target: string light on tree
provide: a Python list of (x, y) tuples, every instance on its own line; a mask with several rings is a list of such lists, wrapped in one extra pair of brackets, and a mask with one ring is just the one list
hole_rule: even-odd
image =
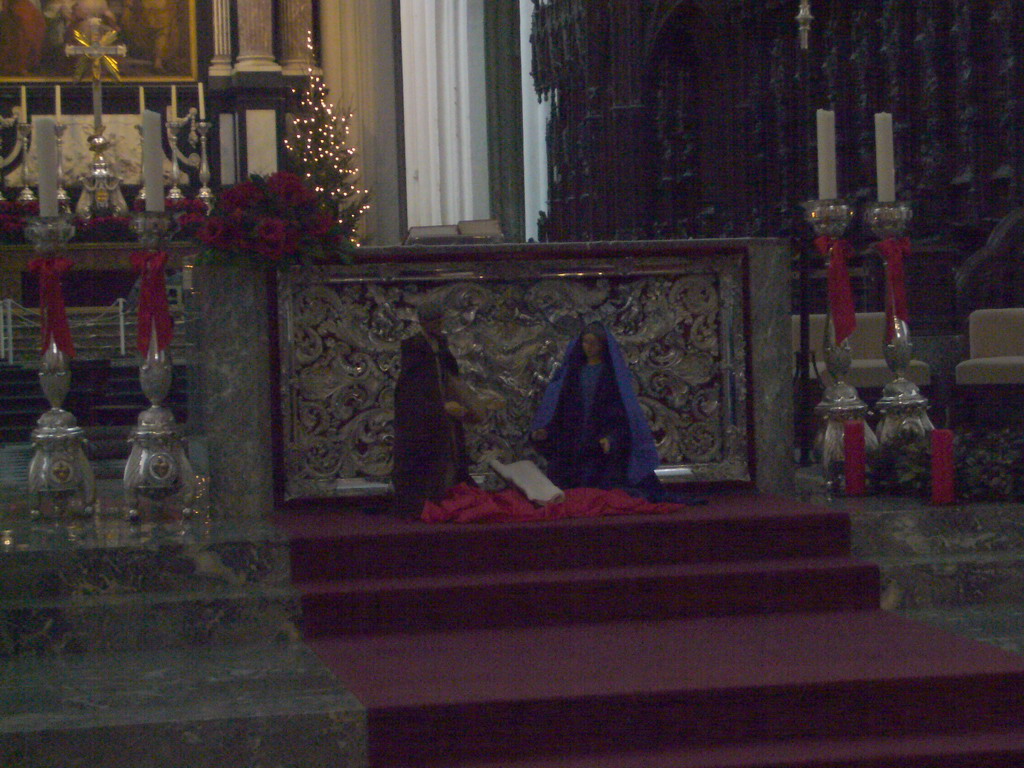
[(309, 54), (308, 75), (296, 113), (292, 117), (290, 129), (285, 136), (285, 147), (292, 170), (303, 177), (316, 192), (325, 195), (336, 207), (338, 223), (349, 238), (355, 243), (357, 222), (369, 208), (369, 192), (359, 186), (360, 170), (356, 164), (356, 151), (349, 143), (351, 113), (336, 114), (330, 102), (328, 89), (313, 64), (315, 60), (311, 33), (307, 35), (307, 49)]

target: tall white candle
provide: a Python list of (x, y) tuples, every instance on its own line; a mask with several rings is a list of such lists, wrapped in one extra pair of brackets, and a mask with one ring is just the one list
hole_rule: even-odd
[(38, 173), (38, 193), (40, 209), (40, 215), (44, 217), (53, 217), (58, 215), (57, 184), (57, 160), (55, 119), (48, 116), (37, 116), (34, 121), (34, 139), (33, 143), (36, 153)]
[(200, 120), (205, 120), (206, 116), (205, 102), (204, 85), (202, 81), (198, 81), (198, 115)]
[(21, 122), (28, 122), (27, 101), (27, 92), (26, 88), (23, 84), (20, 89)]
[(837, 198), (836, 150), (835, 117), (834, 111), (818, 109), (816, 113), (818, 175), (818, 198), (822, 200), (833, 200)]
[(161, 118), (159, 112), (148, 110), (143, 113), (142, 137), (143, 143), (143, 176), (146, 201), (146, 210), (150, 212), (163, 212), (165, 207), (163, 180), (163, 162), (164, 158), (161, 141)]
[(171, 118), (176, 120), (178, 116), (177, 101), (177, 88), (174, 84), (171, 87), (171, 97), (170, 106)]
[(877, 190), (878, 201), (882, 203), (895, 202), (895, 174), (893, 124), (891, 113), (883, 113), (874, 114), (875, 130)]
[(140, 119), (145, 113), (145, 92), (143, 86), (139, 86), (138, 90), (139, 100), (139, 111)]
[(55, 86), (55, 115), (57, 122), (60, 122), (62, 115), (62, 105), (61, 107), (62, 95), (61, 87), (59, 84)]

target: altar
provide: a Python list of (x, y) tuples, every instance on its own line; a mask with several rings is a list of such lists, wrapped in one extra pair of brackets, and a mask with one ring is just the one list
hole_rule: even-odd
[(429, 246), (360, 250), (354, 265), (282, 273), (277, 288), (277, 384), (274, 392), (280, 423), (275, 435), (277, 489), (282, 502), (331, 498), (364, 499), (389, 493), (392, 404), (400, 340), (413, 331), (416, 306), (423, 301), (441, 301), (449, 308), (445, 329), (464, 378), (481, 394), (499, 397), (505, 404), (467, 434), (477, 477), (486, 481), (485, 455), (534, 459), (526, 434), (539, 397), (569, 342), (586, 322), (600, 321), (616, 336), (628, 360), (640, 401), (654, 432), (662, 462), (657, 474), (667, 483), (742, 484), (784, 492), (791, 481), (791, 406), (788, 328), (789, 252), (779, 240), (730, 240), (526, 245)]

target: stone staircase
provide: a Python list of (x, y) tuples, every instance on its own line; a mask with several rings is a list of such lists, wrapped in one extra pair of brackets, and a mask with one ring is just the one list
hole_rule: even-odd
[(801, 498), (850, 513), (853, 553), (878, 565), (882, 584), (881, 607), (1017, 653), (1024, 653), (1024, 503), (975, 503), (936, 507), (927, 500), (911, 497), (877, 496), (829, 499), (823, 492), (814, 469), (800, 471)]
[(365, 710), (297, 640), (298, 596), (290, 584), (288, 543), (277, 529), (260, 519), (215, 520), (204, 514), (180, 521), (126, 523), (114, 484), (104, 488), (99, 513), (88, 519), (30, 521), (22, 491), (0, 493), (0, 640), (0, 765), (40, 768), (83, 768), (96, 766), (246, 768), (256, 765), (300, 765), (311, 768), (366, 768)]

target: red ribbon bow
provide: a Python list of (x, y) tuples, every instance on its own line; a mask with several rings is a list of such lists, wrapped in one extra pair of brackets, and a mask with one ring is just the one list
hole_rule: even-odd
[(891, 341), (893, 334), (893, 318), (907, 321), (909, 316), (906, 297), (905, 282), (904, 260), (910, 253), (910, 240), (904, 237), (900, 238), (890, 237), (881, 241), (878, 246), (886, 262), (886, 278), (887, 279), (885, 341)]
[(45, 352), (52, 338), (58, 349), (69, 357), (73, 357), (75, 352), (68, 323), (65, 304), (60, 279), (73, 265), (72, 260), (62, 257), (41, 257), (32, 260), (28, 265), (29, 270), (38, 276), (41, 320), (41, 351)]
[(853, 248), (846, 240), (823, 236), (815, 238), (815, 247), (827, 260), (827, 275), (828, 297), (836, 344), (841, 343), (852, 334), (856, 326), (856, 318), (848, 264), (849, 259), (853, 256)]
[(156, 330), (156, 342), (158, 351), (165, 349), (170, 344), (173, 334), (173, 324), (168, 304), (164, 269), (169, 255), (163, 251), (135, 251), (130, 257), (133, 268), (141, 274), (141, 280), (137, 316), (137, 347), (142, 356), (148, 353), (152, 331)]

